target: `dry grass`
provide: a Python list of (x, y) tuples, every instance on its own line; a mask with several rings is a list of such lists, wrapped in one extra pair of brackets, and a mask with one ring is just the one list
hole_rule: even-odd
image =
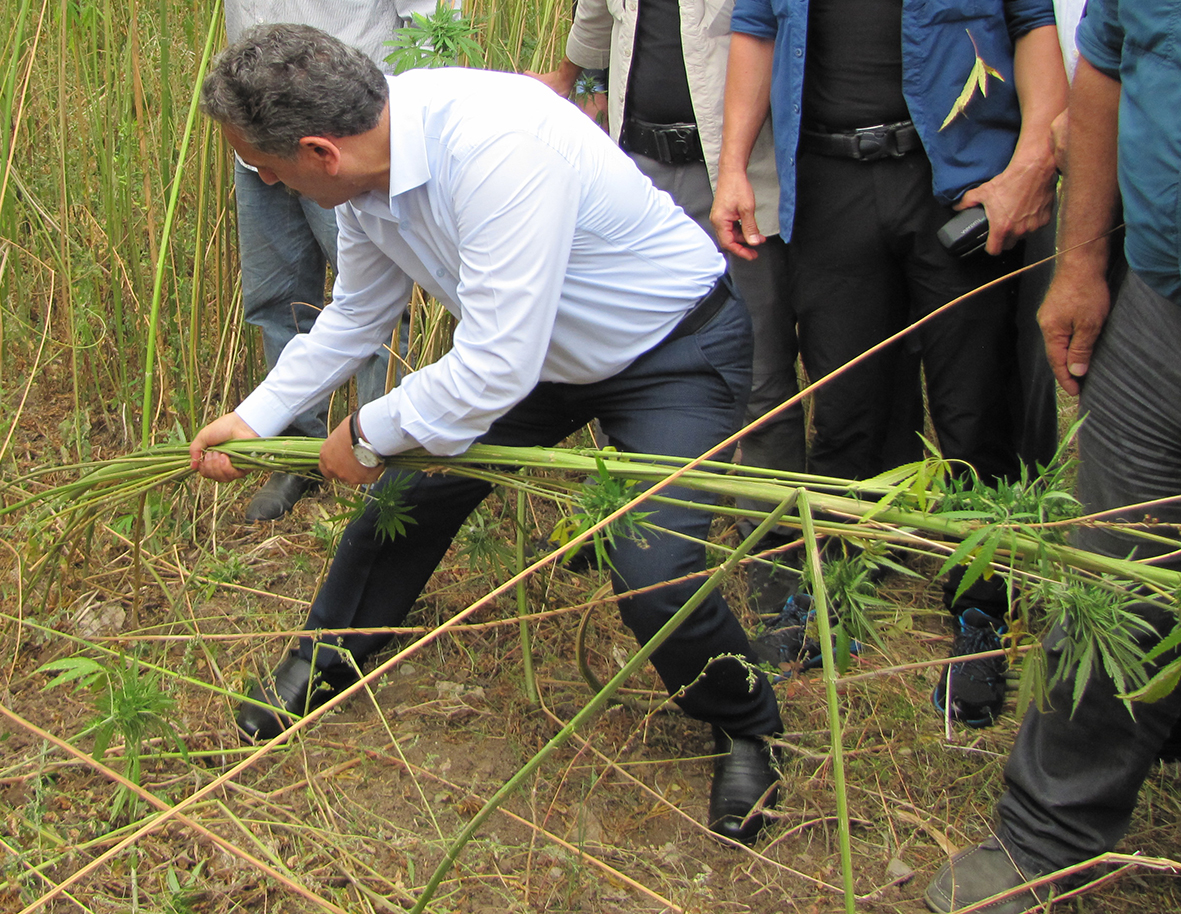
[[(249, 762), (217, 788), (190, 800), (254, 752), (239, 747), (232, 724), (234, 698), (258, 670), (270, 666), (300, 622), (328, 556), (327, 518), (336, 511), (329, 495), (303, 501), (291, 517), (266, 529), (239, 525), (241, 489), (226, 487), (195, 519), (205, 552), (156, 530), (137, 627), (129, 627), (131, 551), (117, 533), (97, 532), (85, 564), (67, 568), (48, 593), (18, 594), (11, 572), (5, 585), (0, 705), (16, 714), (0, 722), (6, 860), (0, 910), (20, 911), (65, 886), (43, 909), (105, 911), (385, 911), (409, 908), (460, 826), (589, 698), (572, 653), (583, 607), (604, 583), (598, 573), (549, 572), (529, 583), (542, 707), (529, 706), (522, 684), (514, 608), (507, 599), (408, 659), (372, 688), (297, 736), (290, 745)], [(816, 673), (777, 685), (785, 721), (783, 795), (774, 825), (755, 851), (723, 847), (700, 827), (707, 798), (710, 744), (703, 726), (664, 706), (652, 672), (629, 683), (628, 706), (615, 706), (538, 773), (465, 849), (432, 911), (826, 911), (842, 909), (824, 690)], [(949, 742), (927, 699), (935, 673), (928, 668), (860, 679), (843, 690), (846, 759), (859, 911), (920, 911), (922, 887), (950, 852), (985, 836), (1017, 721), (1010, 715), (988, 731), (955, 730)], [(116, 784), (85, 752), (92, 698), (60, 688), (43, 693), (42, 663), (77, 653), (84, 643), (162, 666), (190, 756), (187, 762), (160, 744), (144, 763), (144, 788), (185, 815), (153, 827), (146, 805), (111, 821)], [(890, 577), (882, 587), (893, 608), (881, 618), (889, 653), (865, 652), (854, 674), (945, 656), (950, 636), (932, 583)], [(1154, 770), (1124, 849), (1181, 857), (1178, 767)], [(1177, 910), (1181, 897), (1177, 881), (1142, 869), (1063, 907), (1091, 911)], [(488, 591), (494, 581), (453, 554), (409, 621), (431, 627)], [(609, 601), (594, 604), (590, 661), (603, 677), (633, 648)], [(727, 585), (732, 604), (746, 611), (742, 577)], [(33, 728), (82, 750), (74, 755)], [(137, 830), (141, 835), (123, 850), (109, 851)], [(121, 770), (117, 752), (104, 763)]]

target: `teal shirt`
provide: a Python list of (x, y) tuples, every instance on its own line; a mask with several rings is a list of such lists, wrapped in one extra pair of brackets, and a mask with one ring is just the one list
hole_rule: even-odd
[(1129, 266), (1155, 291), (1181, 305), (1181, 59), (1181, 6), (1174, 0), (1091, 0), (1076, 34), (1080, 54), (1095, 68), (1121, 83), (1118, 144), (1118, 173), (1126, 226), (1125, 252)]

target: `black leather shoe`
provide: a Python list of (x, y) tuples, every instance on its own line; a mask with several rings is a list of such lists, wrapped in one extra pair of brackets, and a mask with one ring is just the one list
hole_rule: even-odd
[(277, 736), (290, 726), (295, 719), (322, 705), (348, 685), (340, 680), (332, 683), (308, 661), (296, 655), (291, 655), (281, 662), (265, 682), (254, 684), (247, 696), (251, 700), (241, 703), (235, 721), (243, 739), (251, 743), (265, 742)]
[(715, 833), (748, 845), (753, 844), (766, 823), (761, 811), (751, 812), (756, 807), (772, 807), (776, 801), (778, 776), (773, 768), (771, 748), (764, 739), (756, 737), (731, 737), (715, 727), (716, 758), (709, 807), (709, 828)]
[(321, 481), (318, 477), (297, 475), (277, 472), (271, 475), (267, 481), (255, 494), (248, 505), (244, 516), (248, 524), (275, 520), (285, 515), (303, 495), (319, 487)]

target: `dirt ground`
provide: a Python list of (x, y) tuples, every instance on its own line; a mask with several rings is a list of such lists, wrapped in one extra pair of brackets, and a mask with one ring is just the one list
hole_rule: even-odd
[[(245, 912), (400, 911), (410, 908), (461, 827), (591, 697), (574, 657), (578, 624), (589, 610), (589, 661), (604, 681), (634, 647), (609, 601), (586, 606), (607, 581), (600, 572), (546, 571), (528, 586), (532, 633), (541, 703), (526, 699), (514, 599), (502, 598), (464, 625), (406, 658), (361, 694), (265, 756), (239, 744), (233, 724), (235, 700), (256, 673), (273, 665), (300, 624), (328, 556), (336, 504), (329, 492), (302, 501), (288, 519), (254, 528), (240, 522), (249, 484), (224, 489), (210, 514), (188, 516), (189, 495), (164, 501), (142, 555), (142, 605), (134, 607), (135, 565), (127, 538), (109, 518), (84, 545), (60, 556), (65, 572), (51, 588), (24, 591), (14, 562), (4, 569), (0, 705), (20, 716), (0, 718), (0, 827), (4, 856), (0, 912), (20, 911), (99, 859), (98, 865), (43, 906), (46, 911)], [(780, 798), (773, 825), (752, 851), (723, 846), (701, 826), (708, 798), (711, 743), (706, 728), (666, 705), (651, 669), (629, 681), (625, 696), (564, 745), (496, 811), (461, 853), (429, 910), (441, 912), (825, 912), (843, 910), (834, 782), (823, 680), (818, 671), (794, 676), (776, 686), (785, 720)], [(921, 912), (923, 887), (949, 854), (986, 836), (1004, 761), (1018, 723), (1011, 709), (994, 728), (946, 730), (928, 700), (937, 673), (929, 668), (856, 679), (840, 693), (857, 911)], [(156, 732), (145, 748), (141, 784), (169, 805), (179, 804), (243, 761), (246, 767), (186, 808), (187, 823), (174, 818), (101, 859), (151, 818), (146, 803), (128, 804), (113, 814), (118, 790), (107, 776), (35, 731), (34, 726), (89, 753), (95, 740), (86, 732), (100, 696), (66, 685), (47, 690), (43, 664), (81, 654), (114, 668), (134, 657), (176, 703), (164, 714), (184, 741), (187, 759)], [(922, 579), (888, 578), (880, 589), (892, 604), (877, 620), (888, 650), (866, 647), (850, 675), (946, 656), (951, 632), (938, 606), (933, 568), (921, 567)], [(1181, 859), (1181, 767), (1166, 764), (1153, 770), (1122, 851)], [(1181, 882), (1139, 867), (1054, 911), (1161, 912), (1181, 910)], [(429, 629), (487, 592), (499, 575), (474, 562), (461, 541), (407, 623)], [(726, 585), (732, 604), (753, 630), (743, 574)], [(120, 772), (127, 768), (118, 736), (103, 761)]]

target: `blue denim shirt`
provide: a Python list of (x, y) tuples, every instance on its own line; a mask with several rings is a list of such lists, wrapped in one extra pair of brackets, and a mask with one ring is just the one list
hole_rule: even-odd
[(1087, 11), (1076, 33), (1080, 54), (1099, 71), (1121, 82), (1119, 113), (1118, 156), (1119, 183), (1127, 228), (1125, 250), (1129, 266), (1155, 291), (1181, 305), (1181, 119), (1177, 116), (1181, 109), (1181, 9), (1175, 0), (1138, 0), (1134, 3), (1113, 0), (1089, 0)]
[[(902, 26), (903, 94), (932, 167), (934, 195), (950, 206), (967, 190), (991, 179), (1009, 164), (1020, 128), (1020, 113), (1013, 76), (1013, 42), (1035, 28), (1055, 24), (1052, 0), (903, 0)], [(789, 238), (795, 210), (795, 159), (799, 136), (807, 34), (808, 0), (736, 0), (730, 29), (775, 42), (771, 95), (772, 116), (781, 186), (780, 208), (781, 234)], [(983, 61), (1000, 73), (1004, 82), (989, 76), (987, 97), (977, 91), (965, 110), (943, 130), (939, 130), (966, 83), (975, 62), (973, 40)]]

